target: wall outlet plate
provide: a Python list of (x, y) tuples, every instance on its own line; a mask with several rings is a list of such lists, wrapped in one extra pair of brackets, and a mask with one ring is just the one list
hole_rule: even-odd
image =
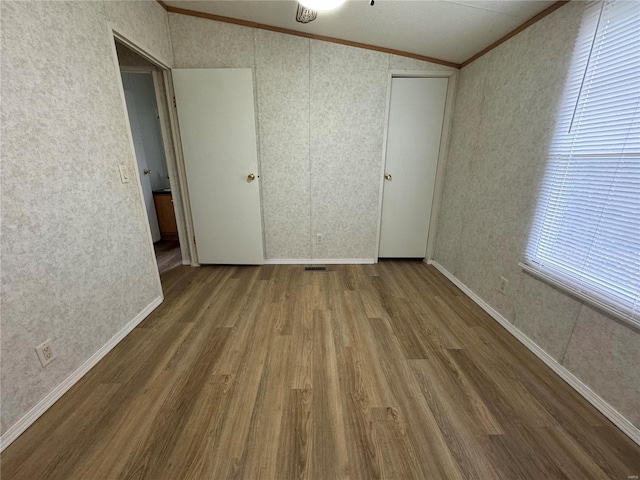
[(41, 363), (43, 367), (47, 365), (53, 361), (56, 357), (51, 345), (51, 339), (47, 339), (47, 340), (35, 348), (36, 352)]
[(317, 234), (316, 239), (316, 243), (319, 245), (323, 243), (323, 235), (321, 234)]
[(508, 284), (508, 280), (506, 278), (502, 277), (501, 276), (501, 281), (499, 290), (502, 294), (506, 294), (506, 289)]
[(127, 166), (125, 165), (119, 165), (119, 170), (122, 184), (123, 183), (128, 183), (130, 182), (130, 178)]

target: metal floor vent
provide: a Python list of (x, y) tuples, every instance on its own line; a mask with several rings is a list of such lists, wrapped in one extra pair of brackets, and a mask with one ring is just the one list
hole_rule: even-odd
[(327, 271), (327, 267), (321, 266), (307, 266), (309, 267), (304, 267), (304, 270), (307, 271)]

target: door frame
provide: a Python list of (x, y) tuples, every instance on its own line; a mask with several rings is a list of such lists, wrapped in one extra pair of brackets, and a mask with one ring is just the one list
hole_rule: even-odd
[[(173, 101), (170, 66), (141, 47), (128, 35), (108, 21), (108, 28), (112, 46), (112, 53), (118, 77), (118, 83), (132, 156), (128, 166), (134, 172), (130, 176), (136, 180), (141, 205), (146, 220), (146, 212), (142, 187), (137, 167), (137, 163), (126, 105), (125, 95), (121, 77), (121, 71), (133, 73), (145, 73), (150, 72), (152, 75), (160, 123), (161, 133), (171, 188), (174, 200), (173, 205), (177, 221), (178, 237), (180, 245), (183, 265), (194, 265), (191, 259), (195, 257), (193, 247), (193, 234), (189, 231), (190, 212), (188, 208), (184, 166), (180, 164), (182, 159), (179, 146), (176, 142), (177, 135), (176, 128), (171, 120), (171, 108)], [(115, 41), (119, 42), (153, 64), (155, 66), (120, 66), (117, 54)], [(150, 228), (145, 220), (150, 248), (150, 253), (157, 270), (154, 246)], [(158, 271), (157, 279), (161, 290), (160, 276)]]
[[(176, 175), (179, 182), (180, 190), (180, 198), (184, 219), (184, 225), (186, 240), (185, 244), (188, 248), (189, 258), (189, 262), (186, 263), (183, 256), (183, 264), (189, 264), (194, 267), (199, 267), (195, 237), (191, 207), (187, 181), (187, 177), (182, 145), (172, 74), (171, 70), (163, 71), (163, 79), (167, 109), (165, 113), (166, 117), (166, 121), (161, 123), (163, 138), (165, 133), (165, 128), (171, 136), (175, 161)], [(182, 245), (182, 237), (179, 236), (181, 245)]]
[(458, 73), (457, 70), (414, 71), (402, 70), (390, 70), (388, 78), (384, 132), (382, 151), (382, 158), (380, 174), (378, 216), (375, 258), (375, 263), (379, 262), (379, 254), (384, 188), (384, 175), (386, 167), (388, 133), (391, 99), (392, 78), (444, 78), (448, 79), (442, 130), (437, 163), (435, 183), (425, 256), (424, 261), (431, 264), (433, 257), (440, 206), (449, 141)]

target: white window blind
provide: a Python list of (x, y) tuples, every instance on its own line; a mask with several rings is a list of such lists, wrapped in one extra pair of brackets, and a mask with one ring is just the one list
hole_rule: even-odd
[(575, 294), (635, 324), (640, 326), (640, 2), (619, 0), (593, 3), (585, 7), (585, 14), (570, 70), (549, 156), (549, 161), (525, 257), (525, 268), (532, 270), (570, 290)]

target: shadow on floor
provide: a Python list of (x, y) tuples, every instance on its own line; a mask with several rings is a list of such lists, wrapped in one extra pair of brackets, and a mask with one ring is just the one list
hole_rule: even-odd
[(160, 240), (154, 244), (155, 253), (160, 275), (182, 264), (182, 260), (179, 241), (174, 241)]

